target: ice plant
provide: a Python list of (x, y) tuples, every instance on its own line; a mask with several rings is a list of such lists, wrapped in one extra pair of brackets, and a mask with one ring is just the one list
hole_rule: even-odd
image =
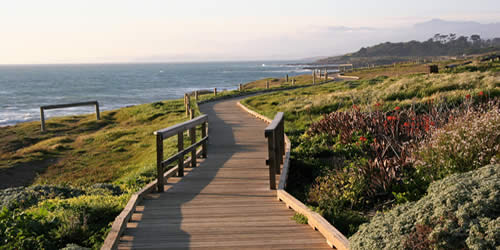
[(367, 138), (363, 136), (362, 135), (359, 139), (360, 141), (365, 142), (367, 141)]
[(395, 108), (396, 111), (399, 111), (400, 109), (399, 105), (398, 107), (397, 105)]
[(471, 96), (472, 95), (468, 94), (465, 96), (468, 101), (471, 97)]
[(483, 96), (484, 94), (483, 90), (482, 92), (481, 90), (478, 94), (479, 96)]

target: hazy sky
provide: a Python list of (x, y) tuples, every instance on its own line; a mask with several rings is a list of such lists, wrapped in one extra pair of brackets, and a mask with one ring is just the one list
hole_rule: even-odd
[[(409, 1), (399, 0), (379, 1), (287, 0), (254, 0), (248, 1), (226, 0), (141, 0), (79, 0), (4, 0), (0, 5), (0, 64), (35, 63), (73, 63), (153, 61), (243, 60), (262, 59), (286, 59), (328, 55), (355, 50), (360, 45), (367, 46), (384, 38), (371, 35), (348, 37), (348, 32), (373, 29), (392, 30), (437, 18), (448, 20), (466, 20), (487, 23), (500, 22), (500, 0), (429, 0)], [(329, 32), (333, 26), (337, 33)], [(339, 27), (344, 30), (339, 34)]]

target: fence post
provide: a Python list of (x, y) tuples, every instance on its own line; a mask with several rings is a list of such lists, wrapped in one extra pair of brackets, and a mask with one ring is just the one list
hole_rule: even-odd
[(44, 132), (46, 131), (45, 126), (45, 121), (44, 110), (41, 106), (40, 108), (40, 113), (41, 127), (41, 131)]
[(164, 192), (164, 188), (163, 169), (163, 138), (161, 134), (157, 134), (156, 139), (157, 162), (157, 186), (158, 192)]
[(214, 88), (214, 96), (217, 96), (217, 88)]
[[(197, 162), (196, 155), (196, 148), (194, 148), (191, 152), (191, 167), (194, 168), (196, 167), (196, 160)], [(191, 144), (192, 145), (196, 143), (196, 128), (194, 127), (192, 128), (190, 128), (190, 132)]]
[(313, 77), (313, 86), (316, 82), (316, 70), (314, 70)]
[(295, 86), (295, 78), (292, 78), (292, 86)]
[(244, 89), (243, 88), (242, 84), (239, 84), (239, 90), (240, 92)]
[(265, 135), (268, 139), (268, 146), (269, 158), (267, 162), (267, 164), (269, 167), (270, 188), (270, 189), (275, 190), (276, 188), (276, 176), (275, 178), (276, 172), (275, 168), (276, 164), (276, 161), (275, 156), (276, 158), (275, 147), (275, 138), (274, 131), (269, 134), (265, 134)]
[[(203, 122), (205, 123), (202, 123), (201, 128), (202, 138), (205, 138), (207, 135), (207, 122)], [(202, 156), (203, 158), (207, 158), (207, 141), (204, 141), (202, 145)]]
[(267, 80), (266, 83), (266, 89), (269, 89), (270, 85), (269, 84), (269, 80)]
[(289, 80), (289, 77), (287, 73), (286, 75), (286, 80), (287, 84)]
[(95, 105), (96, 115), (96, 119), (99, 120), (100, 120), (100, 115), (99, 104), (97, 101)]
[(195, 93), (195, 100), (198, 101), (199, 99), (198, 94), (198, 90), (196, 90)]
[(189, 109), (188, 102), (189, 98), (186, 92), (184, 95), (184, 102), (186, 117), (189, 117)]
[[(184, 158), (182, 155), (178, 160), (178, 176), (180, 177), (184, 176)], [(184, 138), (183, 132), (179, 132), (178, 135), (178, 145), (177, 143), (178, 148), (178, 152), (179, 152), (183, 151), (184, 147)]]
[(328, 72), (329, 71), (325, 70), (325, 81), (329, 80), (328, 79)]

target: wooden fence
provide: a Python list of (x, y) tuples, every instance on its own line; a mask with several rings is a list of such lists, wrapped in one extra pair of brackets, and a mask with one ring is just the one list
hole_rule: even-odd
[(96, 119), (100, 121), (100, 117), (99, 104), (97, 101), (89, 101), (87, 102), (72, 103), (66, 104), (61, 104), (51, 105), (41, 106), (40, 109), (41, 130), (43, 132), (47, 131), (46, 130), (45, 123), (45, 116), (44, 111), (47, 110), (65, 108), (73, 107), (86, 106), (95, 106), (96, 115)]
[[(202, 148), (202, 157), (207, 158), (207, 147), (208, 135), (207, 131), (208, 127), (208, 115), (202, 115), (191, 120), (154, 132), (156, 136), (157, 167), (157, 188), (158, 192), (164, 192), (164, 167), (178, 161), (178, 176), (184, 176), (184, 156), (190, 152), (191, 152), (191, 164), (193, 168), (196, 167), (196, 150), (200, 145)], [(163, 161), (164, 150), (163, 149), (163, 140), (176, 135), (178, 138), (178, 144), (177, 142), (178, 153)], [(190, 147), (184, 148), (184, 132), (188, 130), (191, 143)], [(196, 126), (201, 125), (201, 139), (196, 142)]]

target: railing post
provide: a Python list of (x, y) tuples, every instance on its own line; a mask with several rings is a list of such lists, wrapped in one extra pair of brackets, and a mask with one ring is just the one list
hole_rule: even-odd
[[(207, 122), (203, 122), (205, 123), (202, 123), (201, 128), (202, 138), (205, 138), (207, 135)], [(207, 141), (205, 141), (202, 145), (202, 156), (203, 158), (207, 158)]]
[(189, 117), (189, 112), (188, 101), (188, 99), (189, 101), (188, 96), (186, 92), (184, 95), (184, 105), (185, 107), (186, 117)]
[(100, 120), (100, 115), (99, 104), (97, 101), (95, 105), (96, 115), (96, 119), (99, 120)]
[(46, 131), (45, 126), (45, 121), (44, 110), (41, 106), (40, 108), (40, 115), (41, 127), (41, 131), (44, 132)]
[(157, 134), (156, 139), (157, 162), (157, 186), (158, 192), (164, 192), (164, 188), (163, 169), (163, 138), (161, 134)]
[[(192, 127), (194, 128), (190, 128), (190, 132), (191, 144), (192, 145), (196, 143), (196, 127)], [(194, 148), (192, 152), (191, 150), (191, 167), (194, 168), (196, 167), (196, 163), (197, 159), (196, 158), (196, 148)]]
[(270, 189), (275, 190), (276, 188), (276, 172), (275, 165), (276, 167), (275, 139), (275, 131), (271, 131), (273, 132), (267, 133), (266, 132), (265, 136), (268, 140), (268, 146), (269, 158), (267, 162), (266, 162), (269, 167), (269, 171)]
[(274, 171), (275, 169), (275, 174), (279, 174), (281, 169), (281, 160), (282, 162), (281, 152), (280, 139), (279, 134), (280, 136), (279, 125), (273, 133), (274, 137), (274, 142), (275, 152), (274, 150), (275, 158), (275, 164)]
[(198, 101), (199, 99), (199, 95), (198, 97), (199, 94), (197, 89), (195, 92), (195, 100)]
[[(177, 144), (178, 148), (178, 152), (179, 152), (183, 151), (184, 147), (184, 136), (183, 132), (179, 132), (177, 136), (178, 136), (178, 142)], [(182, 155), (178, 160), (178, 176), (180, 177), (184, 176), (184, 158)]]

